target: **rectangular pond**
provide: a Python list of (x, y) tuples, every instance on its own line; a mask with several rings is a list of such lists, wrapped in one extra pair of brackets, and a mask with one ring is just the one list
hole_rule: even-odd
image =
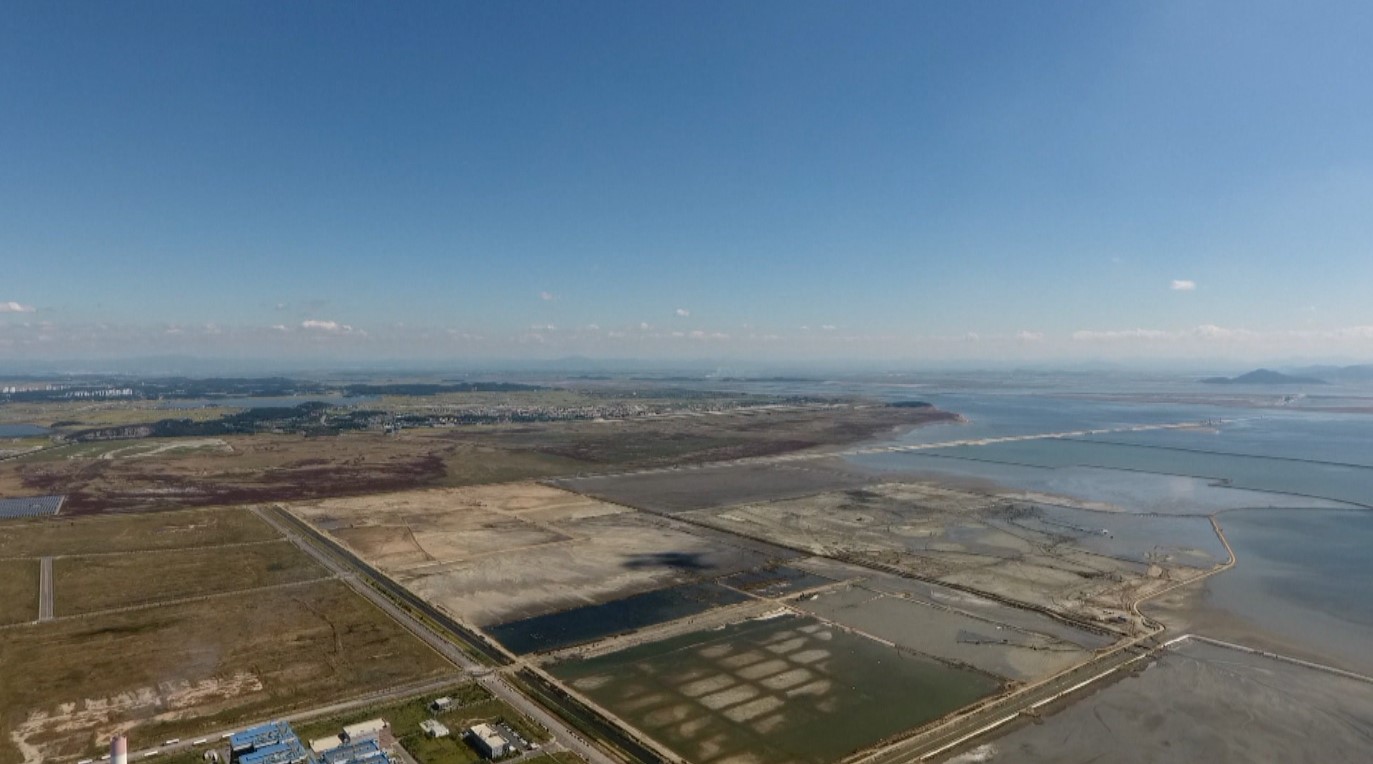
[(835, 628), (809, 617), (789, 615), (748, 621), (713, 630), (692, 633), (599, 656), (555, 665), (551, 672), (589, 698), (693, 763), (752, 762), (759, 764), (835, 761), (905, 730), (930, 722), (998, 690), (1001, 683), (987, 674), (955, 667)]

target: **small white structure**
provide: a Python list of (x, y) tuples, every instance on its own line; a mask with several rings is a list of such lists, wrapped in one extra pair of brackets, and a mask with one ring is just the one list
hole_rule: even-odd
[(510, 752), (511, 748), (510, 742), (493, 726), (485, 722), (471, 727), (467, 732), (467, 737), (481, 755), (489, 759), (495, 759), (505, 755)]
[(419, 726), (429, 738), (437, 738), (448, 737), (451, 731), (442, 723), (434, 719), (426, 719), (421, 721)]
[(370, 737), (376, 737), (389, 726), (384, 719), (376, 718), (343, 727), (343, 736), (348, 742), (352, 742)]
[(335, 735), (328, 737), (315, 739), (310, 742), (311, 750), (315, 753), (320, 753), (340, 747), (342, 744), (341, 736)]
[(430, 703), (430, 708), (438, 713), (450, 709), (453, 705), (453, 699), (449, 696), (445, 696), (436, 699)]

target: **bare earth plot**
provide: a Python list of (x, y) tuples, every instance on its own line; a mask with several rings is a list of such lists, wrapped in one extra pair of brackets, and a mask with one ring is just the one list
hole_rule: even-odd
[(1021, 764), (1098, 761), (1125, 764), (1163, 764), (1167, 762), (1213, 762), (1219, 764), (1262, 762), (1350, 762), (1367, 760), (1373, 725), (1373, 684), (1214, 645), (1189, 641), (1171, 650), (1137, 677), (1123, 678), (1066, 707), (1047, 713), (1042, 724), (1022, 723), (997, 739), (943, 760), (949, 763), (998, 762)]
[(414, 492), (296, 504), (289, 509), (352, 548), (356, 553), (431, 602), (477, 625), (492, 625), (608, 600), (675, 584), (728, 574), (769, 562), (769, 550), (743, 540), (733, 541), (692, 532), (692, 528), (547, 486), (527, 483)]

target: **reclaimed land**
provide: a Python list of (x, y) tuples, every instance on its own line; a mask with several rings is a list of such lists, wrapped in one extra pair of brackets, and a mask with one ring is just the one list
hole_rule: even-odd
[(272, 540), (280, 537), (276, 531), (250, 512), (234, 508), (217, 508), (162, 512), (154, 514), (72, 518), (65, 515), (5, 522), (0, 525), (0, 558), (82, 555), (118, 552), (132, 552), (207, 547)]
[(978, 672), (953, 667), (802, 616), (784, 616), (739, 623), (720, 629), (691, 633), (594, 657), (557, 664), (549, 670), (572, 687), (686, 759), (699, 764), (747, 760), (761, 764), (834, 761), (912, 727), (929, 722), (998, 690), (999, 681)]
[(449, 672), (451, 665), (339, 581), (328, 581), (295, 587), (244, 593), (206, 600), (0, 630), (0, 722), (9, 734), (0, 741), (0, 764), (70, 761), (95, 754), (111, 733), (126, 732), (145, 740), (184, 737), (314, 706), (324, 700), (350, 697)]
[(2, 560), (0, 564), (0, 625), (32, 621), (38, 617), (38, 604), (40, 568), (38, 560)]
[(239, 547), (224, 551), (196, 549), (125, 555), (59, 558), (54, 565), (56, 615), (60, 617), (226, 592), (300, 582), (324, 577), (327, 571), (283, 538), (277, 542)]
[(934, 409), (845, 404), (796, 406), (763, 410), (744, 408), (712, 415), (645, 416), (601, 421), (577, 420), (502, 423), (407, 429), (391, 435), (370, 429), (316, 437), (289, 432), (223, 436), (186, 448), (174, 438), (72, 444), (0, 462), (0, 495), (67, 494), (63, 514), (268, 502), (373, 494), (425, 487), (456, 486), (575, 475), (586, 472), (708, 462), (846, 445), (902, 428), (952, 419), (954, 415)]
[[(542, 743), (550, 739), (548, 732), (502, 701), (494, 697), (479, 684), (469, 683), (440, 694), (451, 697), (455, 705), (443, 711), (434, 711), (429, 704), (439, 694), (432, 694), (398, 703), (371, 707), (344, 715), (293, 725), (299, 736), (306, 741), (336, 735), (346, 725), (380, 717), (389, 723), (390, 733), (418, 764), (475, 764), (483, 760), (476, 750), (462, 738), (463, 731), (479, 723), (503, 723), (518, 731), (526, 740)], [(450, 729), (450, 737), (431, 738), (418, 726), (424, 719), (436, 719)]]

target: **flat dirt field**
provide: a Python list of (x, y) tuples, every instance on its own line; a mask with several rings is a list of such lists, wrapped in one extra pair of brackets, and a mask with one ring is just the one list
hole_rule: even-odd
[(0, 625), (30, 621), (35, 620), (38, 616), (38, 601), (40, 569), (38, 560), (0, 560)]
[(6, 733), (0, 740), (0, 763), (68, 761), (97, 754), (110, 734), (131, 731), (141, 741), (183, 737), (445, 673), (453, 667), (340, 582), (330, 581), (186, 603), (0, 630), (0, 720)]
[(1047, 708), (1042, 724), (1020, 723), (995, 741), (943, 760), (948, 763), (1001, 762), (1020, 764), (1107, 761), (1123, 764), (1163, 764), (1167, 762), (1204, 762), (1222, 764), (1249, 764), (1253, 762), (1351, 762), (1368, 760), (1370, 733), (1373, 729), (1373, 684), (1209, 644), (1188, 641), (1172, 650), (1137, 677), (1121, 679), (1062, 709)]
[(281, 537), (274, 529), (251, 512), (236, 508), (215, 508), (153, 513), (71, 518), (65, 515), (0, 522), (0, 557), (31, 557), (92, 554), (192, 548), (273, 540)]
[(707, 531), (704, 535), (684, 525), (539, 484), (519, 483), (454, 489), (442, 489), (294, 504), (288, 509), (347, 545), (350, 549), (431, 602), (472, 623), (486, 626), (612, 599), (691, 580), (714, 577), (761, 565), (773, 559), (767, 547)]
[(224, 592), (305, 581), (326, 576), (326, 571), (284, 538), (278, 541), (219, 549), (199, 549), (61, 558), (53, 561), (55, 615), (59, 617)]

